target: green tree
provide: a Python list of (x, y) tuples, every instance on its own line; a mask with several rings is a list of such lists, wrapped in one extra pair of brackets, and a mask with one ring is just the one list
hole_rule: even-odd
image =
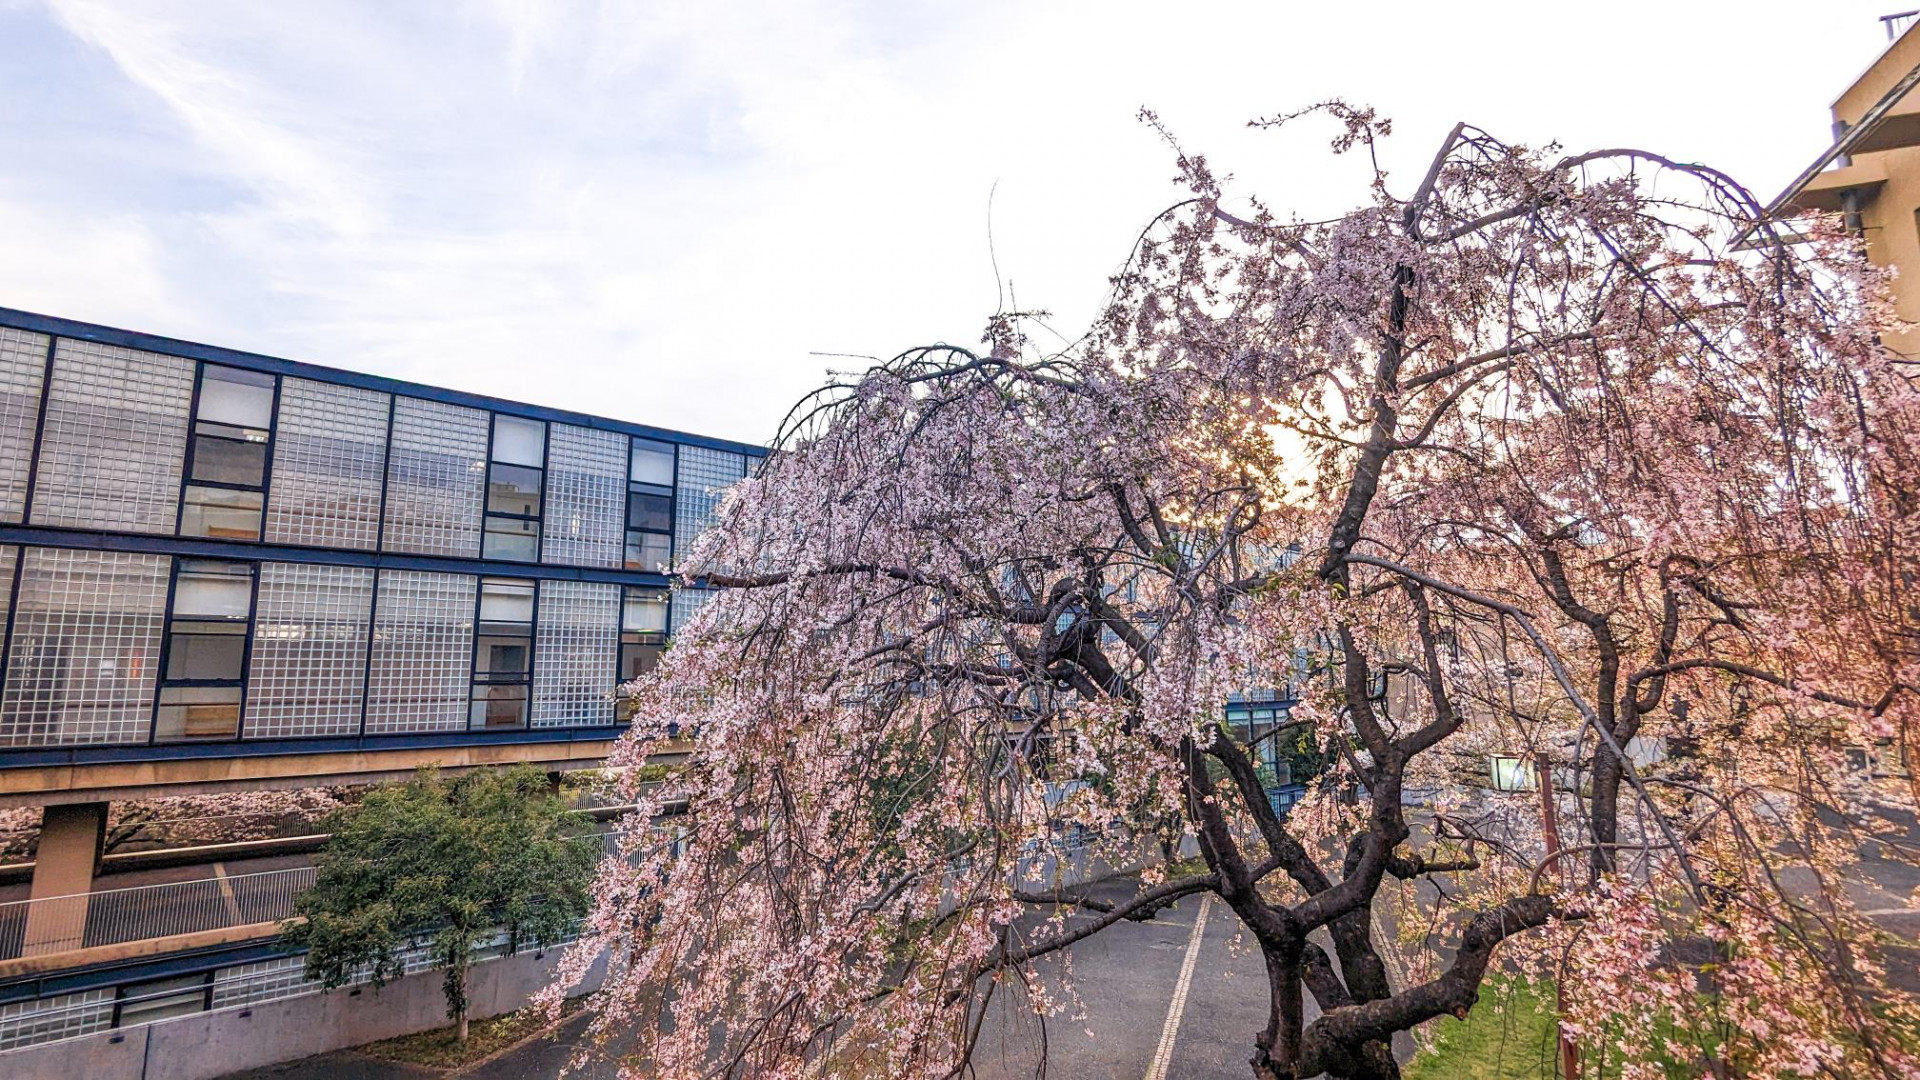
[(589, 906), (588, 887), (599, 852), (583, 816), (569, 813), (542, 772), (526, 765), (443, 779), (433, 769), (422, 769), (411, 781), (373, 788), (359, 806), (341, 811), (327, 820), (331, 838), (316, 858), (317, 881), (295, 906), (299, 917), (282, 926), (285, 941), (307, 949), (306, 974), (332, 989), (367, 971), (376, 987), (403, 973), (402, 950), (413, 940), (430, 940), (434, 966), (444, 971), (448, 1013), (463, 1041), (468, 1033), (467, 977), (475, 947), (504, 925), (512, 950), (529, 941), (542, 948), (560, 939)]

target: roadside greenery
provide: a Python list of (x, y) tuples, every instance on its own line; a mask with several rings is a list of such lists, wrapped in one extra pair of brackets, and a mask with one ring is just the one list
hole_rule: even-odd
[[(541, 1008), (527, 1008), (512, 1013), (473, 1022), (469, 1037), (462, 1040), (451, 1026), (394, 1038), (358, 1047), (357, 1051), (370, 1057), (439, 1069), (455, 1069), (483, 1062), (555, 1028), (558, 1024)], [(576, 999), (564, 1005), (563, 1016), (573, 1014), (580, 1005)]]
[(1422, 1048), (1405, 1070), (1405, 1080), (1552, 1080), (1557, 1074), (1554, 1063), (1556, 1040), (1550, 987), (1544, 988), (1515, 979), (1489, 980), (1465, 1021), (1447, 1017), (1434, 1021), (1432, 1046)]
[(569, 813), (543, 773), (528, 765), (474, 772), (449, 780), (426, 768), (409, 781), (371, 789), (361, 804), (332, 815), (324, 826), (332, 838), (315, 858), (317, 881), (296, 903), (297, 917), (282, 926), (285, 942), (308, 950), (306, 973), (331, 989), (366, 976), (378, 987), (403, 973), (403, 950), (416, 941), (428, 943), (434, 968), (444, 971), (448, 1013), (461, 1040), (468, 1038), (467, 978), (475, 950), (504, 926), (510, 951), (529, 943), (543, 948), (561, 940), (589, 907), (588, 887), (599, 852), (585, 817)]

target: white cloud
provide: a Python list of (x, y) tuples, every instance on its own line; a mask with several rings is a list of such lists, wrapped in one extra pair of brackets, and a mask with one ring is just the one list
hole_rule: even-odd
[(355, 236), (364, 236), (378, 224), (375, 213), (340, 160), (337, 148), (324, 148), (275, 122), (262, 106), (274, 96), (262, 80), (195, 57), (181, 29), (137, 6), (116, 5), (93, 0), (52, 0), (51, 11), (74, 35), (106, 52), (128, 78), (164, 103), (231, 175), (248, 183), (280, 216)]
[[(1876, 51), (1876, 7), (1852, 0), (1773, 21), (1756, 5), (1392, 5), (1367, 10), (1277, 3), (904, 5), (872, 0), (660, 4), (478, 0), (470, 6), (55, 1), (44, 11), (0, 7), (0, 31), (66, 33), (70, 49), (36, 49), (14, 84), (0, 71), (0, 132), (14, 149), (0, 178), (0, 229), (26, 228), (43, 251), (0, 259), (0, 303), (132, 325), (245, 348), (722, 435), (759, 440), (828, 364), (812, 351), (887, 354), (933, 338), (971, 342), (998, 301), (985, 230), (990, 189), (998, 267), (1024, 306), (1050, 307), (1069, 334), (1090, 318), (1139, 224), (1173, 197), (1168, 153), (1132, 116), (1150, 103), (1193, 145), (1275, 204), (1318, 212), (1361, 198), (1352, 164), (1326, 157), (1324, 131), (1276, 136), (1247, 132), (1244, 120), (1336, 94), (1377, 105), (1399, 123), (1389, 161), (1412, 173), (1452, 121), (1466, 117), (1514, 140), (1646, 145), (1724, 165), (1770, 195), (1825, 139), (1824, 105)], [(44, 109), (8, 114), (8, 89), (44, 87)]]
[(159, 245), (150, 230), (138, 218), (124, 216), (71, 223), (51, 222), (8, 197), (0, 186), (0, 235), (7, 239), (0, 247), (0, 274), (6, 306), (46, 312), (71, 312), (94, 321), (166, 333), (178, 333), (178, 328), (198, 321), (162, 272)]

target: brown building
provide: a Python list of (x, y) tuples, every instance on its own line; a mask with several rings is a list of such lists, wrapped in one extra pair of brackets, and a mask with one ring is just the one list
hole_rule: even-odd
[[(1909, 12), (1888, 25), (1901, 28), (1885, 50), (1832, 103), (1834, 142), (1774, 201), (1770, 209), (1780, 217), (1810, 211), (1840, 213), (1864, 237), (1871, 262), (1900, 269), (1894, 285), (1898, 315), (1907, 321), (1920, 323), (1920, 90), (1920, 18)], [(1920, 332), (1893, 337), (1887, 343), (1907, 356), (1920, 355)]]

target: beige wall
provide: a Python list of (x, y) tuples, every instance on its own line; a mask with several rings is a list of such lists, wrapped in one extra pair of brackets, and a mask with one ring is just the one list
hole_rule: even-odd
[[(1902, 272), (1893, 283), (1897, 313), (1905, 320), (1920, 324), (1920, 146), (1857, 154), (1853, 161), (1867, 172), (1886, 176), (1883, 184), (1863, 192), (1865, 200), (1859, 211), (1870, 260), (1877, 265), (1898, 267)], [(1895, 41), (1832, 105), (1833, 118), (1851, 127), (1920, 62), (1920, 22)], [(1889, 336), (1887, 344), (1905, 355), (1920, 355), (1920, 333)], [(1920, 89), (1916, 89), (1894, 107), (1894, 114), (1920, 113)]]

